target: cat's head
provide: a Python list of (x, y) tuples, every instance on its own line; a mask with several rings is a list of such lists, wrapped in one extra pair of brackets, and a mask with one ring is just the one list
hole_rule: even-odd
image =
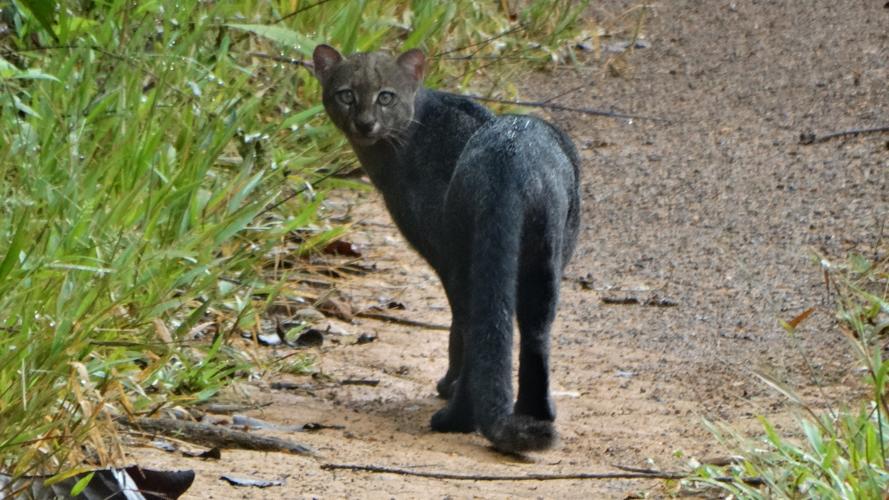
[(413, 120), (415, 96), (422, 83), (425, 61), (424, 53), (417, 49), (408, 50), (396, 58), (384, 52), (358, 53), (345, 57), (332, 47), (318, 44), (313, 54), (314, 70), (323, 90), (323, 104), (332, 121), (353, 143), (362, 146), (371, 145), (381, 140), (399, 143)]

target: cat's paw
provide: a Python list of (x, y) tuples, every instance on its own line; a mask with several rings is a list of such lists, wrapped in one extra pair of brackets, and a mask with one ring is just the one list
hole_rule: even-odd
[(457, 378), (450, 378), (446, 375), (439, 380), (436, 386), (437, 391), (439, 396), (444, 399), (450, 399), (453, 395), (456, 389)]
[(532, 401), (528, 399), (519, 399), (516, 403), (514, 409), (514, 414), (529, 416), (537, 420), (552, 422), (555, 421), (556, 415), (555, 405), (550, 397)]
[(431, 419), (431, 428), (437, 432), (466, 433), (474, 432), (477, 429), (473, 418), (465, 412), (454, 411), (449, 405), (435, 413)]

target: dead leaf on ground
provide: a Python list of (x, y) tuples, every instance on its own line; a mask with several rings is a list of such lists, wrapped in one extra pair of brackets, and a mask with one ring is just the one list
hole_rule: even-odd
[(792, 328), (795, 328), (806, 319), (815, 311), (815, 307), (810, 307), (786, 323)]
[(347, 322), (351, 322), (354, 318), (352, 308), (349, 304), (337, 299), (330, 297), (328, 297), (316, 304), (317, 309), (328, 316), (332, 316)]

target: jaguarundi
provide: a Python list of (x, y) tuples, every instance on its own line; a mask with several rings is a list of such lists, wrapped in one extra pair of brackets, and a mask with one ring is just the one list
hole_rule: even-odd
[[(373, 184), (382, 194), (389, 212), (406, 239), (435, 270), (444, 287), (452, 314), (449, 343), (449, 367), (436, 389), (448, 404), (431, 418), (432, 430), (444, 432), (472, 432), (478, 430), (501, 452), (518, 452), (551, 448), (557, 437), (553, 424), (556, 414), (549, 386), (550, 329), (556, 313), (561, 276), (574, 248), (579, 226), (579, 158), (569, 137), (550, 123), (530, 116), (496, 115), (468, 98), (424, 88), (425, 54), (414, 48), (394, 57), (384, 52), (357, 53), (345, 57), (328, 45), (318, 45), (313, 54), (314, 70), (323, 90), (323, 105), (331, 121), (344, 133)], [(514, 317), (520, 330), (518, 392), (515, 402), (512, 384), (512, 339)]]

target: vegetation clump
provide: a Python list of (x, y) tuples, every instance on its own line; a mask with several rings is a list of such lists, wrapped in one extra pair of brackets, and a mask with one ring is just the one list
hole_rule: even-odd
[[(802, 410), (797, 429), (789, 435), (783, 434), (765, 418), (760, 418), (765, 432), (761, 439), (753, 440), (730, 428), (710, 424), (713, 431), (728, 448), (739, 453), (741, 461), (726, 467), (703, 466), (698, 471), (699, 477), (739, 498), (837, 498), (884, 498), (889, 486), (889, 464), (886, 459), (889, 448), (889, 406), (886, 401), (889, 364), (886, 354), (889, 331), (889, 259), (885, 252), (872, 259), (852, 254), (844, 263), (836, 264), (819, 257), (826, 282), (836, 298), (838, 327), (849, 342), (861, 372), (868, 397), (856, 407), (825, 411), (814, 408), (790, 388), (763, 374), (762, 380), (784, 395)], [(783, 326), (793, 335), (799, 323), (811, 310)], [(719, 476), (732, 475), (736, 482), (716, 481)], [(754, 485), (743, 480), (755, 478)]]
[(112, 417), (119, 415), (151, 415), (164, 407), (207, 400), (235, 377), (259, 376), (275, 366), (232, 344), (242, 332), (258, 333), (264, 309), (288, 291), (288, 268), (280, 265), (278, 245), (297, 240), (296, 254), (305, 254), (340, 235), (344, 229), (324, 220), (324, 190), (350, 183), (331, 175), (347, 161), (343, 140), (322, 115), (317, 81), (300, 64), (319, 42), (333, 43), (347, 51), (423, 47), (434, 61), (429, 83), (458, 89), (481, 72), (496, 81), (515, 63), (546, 65), (562, 57), (566, 40), (580, 36), (576, 18), (585, 2), (531, 1), (521, 13), (504, 12), (499, 2), (300, 0), (207, 2), (195, 0), (67, 2), (0, 0), (0, 389), (0, 471), (11, 474), (58, 473), (60, 478), (77, 471), (76, 466), (107, 463), (119, 455)]

